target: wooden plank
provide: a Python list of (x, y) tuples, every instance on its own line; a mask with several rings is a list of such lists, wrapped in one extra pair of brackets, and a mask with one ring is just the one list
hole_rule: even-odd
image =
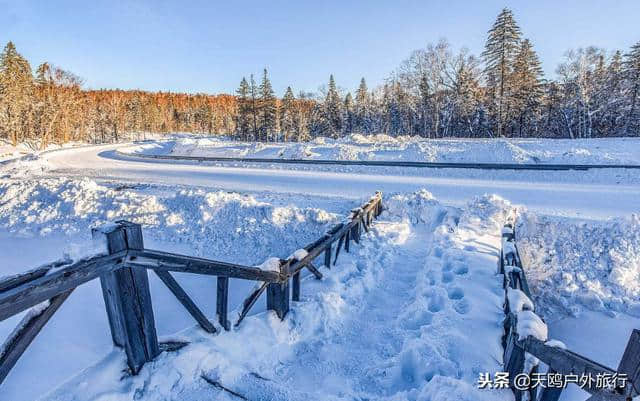
[(230, 329), (230, 323), (228, 319), (228, 305), (229, 283), (229, 278), (224, 276), (218, 276), (217, 279), (216, 306), (216, 311), (220, 325), (227, 331), (231, 330)]
[(505, 350), (504, 367), (504, 371), (509, 373), (509, 384), (514, 394), (516, 401), (520, 401), (523, 396), (523, 391), (518, 390), (515, 388), (514, 381), (515, 377), (523, 372), (525, 359), (525, 351), (516, 345), (518, 335), (515, 330), (515, 325), (513, 325), (507, 337), (507, 347)]
[(336, 252), (334, 258), (334, 266), (337, 262), (337, 260), (344, 241), (344, 236), (341, 236), (339, 239), (338, 244), (336, 248)]
[(634, 329), (631, 334), (622, 358), (617, 369), (618, 373), (626, 374), (629, 381), (635, 385), (635, 392), (631, 390), (633, 386), (628, 386), (625, 395), (631, 396), (640, 395), (640, 330)]
[[(127, 356), (127, 363), (132, 373), (137, 374), (144, 364), (152, 360), (160, 353), (155, 326), (155, 321), (152, 307), (147, 273), (146, 269), (123, 267), (117, 270), (104, 274), (101, 279), (107, 312), (109, 316), (114, 344), (123, 347)], [(121, 222), (109, 230), (100, 230), (102, 234), (106, 236), (109, 251), (119, 251), (123, 246), (127, 251), (143, 249), (142, 235), (140, 225), (126, 222)]]
[[(537, 401), (558, 401), (562, 393), (563, 388), (559, 387), (543, 387), (541, 390), (540, 395)], [(550, 368), (547, 372), (548, 375), (553, 375), (557, 373), (556, 371)]]
[(150, 269), (220, 276), (258, 281), (277, 282), (283, 278), (280, 273), (269, 271), (264, 271), (255, 267), (251, 267), (199, 258), (154, 250), (146, 249), (142, 251), (129, 251), (129, 256), (126, 261), (126, 265), (130, 267), (137, 267)]
[(300, 301), (300, 278), (301, 274), (298, 270), (292, 277), (292, 301)]
[(73, 263), (73, 261), (67, 258), (65, 259), (61, 259), (51, 263), (46, 264), (19, 274), (3, 277), (5, 278), (0, 279), (0, 292), (2, 292), (16, 287), (20, 285), (41, 277), (48, 273), (51, 269), (60, 267), (65, 265), (69, 265)]
[(184, 307), (203, 329), (209, 333), (215, 333), (216, 329), (203, 313), (169, 272), (165, 271), (154, 271), (155, 273), (162, 281)]
[(259, 297), (265, 290), (269, 283), (263, 282), (261, 285), (254, 289), (250, 295), (243, 301), (243, 308), (235, 325), (237, 327), (247, 315), (249, 311), (255, 303)]
[[(547, 346), (544, 342), (533, 337), (529, 336), (524, 340), (517, 342), (517, 347), (533, 355), (549, 366), (552, 369), (564, 375), (575, 374), (579, 376), (584, 375), (588, 375), (595, 377), (600, 374), (606, 374), (611, 375), (617, 372), (612, 369), (568, 350), (563, 349), (556, 347)], [(600, 389), (585, 387), (584, 390), (593, 394)]]
[(43, 276), (0, 293), (0, 321), (32, 307), (53, 297), (94, 279), (105, 273), (120, 268), (124, 265), (124, 259), (126, 255), (126, 250), (110, 255), (100, 255), (79, 261)]
[(42, 309), (28, 313), (19, 324), (18, 328), (13, 333), (0, 348), (0, 384), (2, 383), (16, 363), (44, 326), (69, 296), (73, 290), (72, 289), (55, 296), (49, 301), (49, 305)]
[(349, 253), (350, 249), (350, 236), (351, 230), (350, 230), (346, 232), (344, 238), (345, 236), (345, 243), (344, 248), (347, 253)]
[(324, 265), (328, 268), (330, 269), (331, 267), (331, 254), (332, 252), (331, 245), (328, 245), (325, 249), (324, 261)]
[(287, 279), (285, 282), (277, 283), (269, 283), (267, 287), (267, 309), (275, 311), (277, 315), (281, 320), (284, 319), (289, 310), (289, 284)]
[(629, 401), (632, 399), (622, 395), (613, 393), (609, 391), (601, 390), (590, 397), (585, 401)]
[(314, 274), (315, 278), (319, 280), (320, 278), (321, 280), (323, 276), (322, 274), (317, 267), (314, 266), (313, 263), (309, 262), (306, 267)]

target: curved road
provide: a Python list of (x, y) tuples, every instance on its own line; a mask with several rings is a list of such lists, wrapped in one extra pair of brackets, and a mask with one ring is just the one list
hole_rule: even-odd
[(427, 169), (402, 167), (279, 165), (233, 162), (203, 163), (184, 161), (155, 160), (123, 155), (115, 151), (120, 145), (104, 145), (51, 152), (40, 156), (47, 168), (43, 175), (87, 176), (95, 179), (170, 185), (188, 185), (247, 192), (272, 192), (359, 198), (376, 190), (385, 192), (410, 191), (426, 188), (438, 199), (446, 203), (458, 205), (478, 195), (496, 194), (515, 203), (546, 213), (597, 219), (640, 212), (640, 171), (616, 169), (581, 171), (496, 171), (453, 169)]

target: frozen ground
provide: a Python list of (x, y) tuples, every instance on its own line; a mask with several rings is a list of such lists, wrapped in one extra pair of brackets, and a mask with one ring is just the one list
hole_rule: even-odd
[[(142, 400), (233, 399), (200, 379), (201, 373), (252, 399), (511, 400), (511, 394), (475, 390), (478, 372), (500, 370), (501, 281), (495, 274), (500, 227), (511, 205), (493, 193), (520, 205), (518, 240), (540, 312), (549, 323), (550, 336), (564, 341), (573, 350), (616, 368), (631, 328), (639, 326), (637, 316), (639, 263), (638, 208), (640, 176), (626, 171), (590, 172), (499, 172), (435, 170), (287, 167), (232, 164), (158, 163), (117, 156), (114, 145), (54, 151), (0, 166), (0, 276), (62, 257), (86, 255), (91, 225), (123, 217), (143, 224), (147, 247), (256, 265), (271, 255), (284, 257), (316, 237), (376, 189), (384, 190), (387, 210), (360, 246), (354, 246), (321, 281), (304, 278), (302, 299), (283, 323), (264, 311), (264, 298), (240, 330), (212, 337), (193, 327), (194, 322), (154, 276), (150, 276), (158, 331), (163, 338), (188, 338), (193, 344), (177, 353), (164, 355), (135, 378), (121, 377), (124, 360), (120, 352), (112, 350), (99, 285), (93, 282), (78, 289), (45, 328), (5, 382), (0, 392), (13, 401), (31, 400), (60, 385), (46, 400)], [(176, 277), (210, 317), (214, 309), (215, 279), (182, 274)], [(238, 305), (254, 283), (232, 279), (230, 306)], [(18, 318), (0, 322), (0, 339), (7, 335)], [(562, 400), (585, 400), (578, 391), (568, 391)], [(150, 142), (145, 147), (165, 146)]]
[(148, 144), (129, 149), (134, 152), (191, 156), (266, 158), (301, 159), (411, 161), (438, 162), (488, 162), (521, 163), (582, 164), (640, 164), (640, 138), (623, 138), (576, 140), (522, 139), (445, 139), (431, 140), (419, 137), (392, 137), (385, 135), (372, 135), (368, 136), (353, 134), (342, 139), (317, 138), (310, 142), (298, 143), (245, 143), (213, 137), (184, 137), (166, 143), (161, 146)]

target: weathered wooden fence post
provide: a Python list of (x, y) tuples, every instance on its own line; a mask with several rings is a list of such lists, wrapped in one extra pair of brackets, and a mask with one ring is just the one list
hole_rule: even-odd
[(216, 310), (219, 322), (226, 331), (230, 330), (230, 323), (227, 317), (228, 313), (228, 297), (229, 277), (219, 276), (217, 278), (217, 289)]
[(290, 307), (290, 302), (289, 298), (290, 294), (289, 278), (286, 278), (283, 282), (277, 283), (269, 283), (267, 287), (267, 309), (275, 311), (278, 317), (282, 320), (288, 312)]
[[(156, 332), (147, 273), (146, 269), (125, 267), (103, 275), (100, 279), (106, 308), (114, 344), (124, 349), (127, 356), (127, 362), (132, 373), (137, 374), (143, 365), (157, 356), (160, 352)], [(141, 226), (130, 222), (120, 221), (113, 225), (92, 230), (94, 238), (105, 237), (109, 255), (127, 249), (144, 250)]]

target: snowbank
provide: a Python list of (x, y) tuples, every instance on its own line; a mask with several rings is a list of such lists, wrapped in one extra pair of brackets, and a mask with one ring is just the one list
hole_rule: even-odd
[[(188, 244), (196, 255), (226, 259), (232, 258), (235, 263), (255, 264), (268, 255), (287, 256), (290, 252), (312, 241), (338, 220), (336, 215), (311, 207), (279, 206), (258, 200), (252, 196), (220, 191), (209, 191), (198, 189), (180, 189), (169, 191), (161, 187), (116, 185), (112, 186), (101, 185), (89, 179), (77, 180), (59, 178), (4, 182), (0, 183), (0, 226), (18, 236), (47, 236), (56, 232), (89, 240), (91, 227), (115, 220), (123, 219), (142, 224), (145, 235), (159, 241)], [(243, 249), (242, 255), (236, 255), (235, 249)]]
[(578, 316), (583, 309), (602, 311), (611, 315), (621, 312), (640, 317), (640, 215), (633, 215), (628, 218), (619, 218), (606, 221), (586, 221), (542, 215), (523, 210), (518, 219), (516, 230), (519, 249), (536, 304), (544, 316), (555, 317), (565, 315)]
[[(637, 164), (640, 159), (640, 140), (636, 138), (619, 138), (564, 140), (536, 139), (442, 139), (432, 140), (415, 136), (392, 137), (382, 134), (370, 135), (353, 134), (339, 139), (317, 138), (310, 142), (298, 143), (250, 143), (234, 141), (217, 137), (187, 137), (177, 138), (169, 146), (165, 146), (164, 153), (188, 156), (271, 158), (300, 159), (377, 160), (392, 160), (438, 162), (478, 162), (587, 164), (591, 163), (614, 164)], [(149, 149), (138, 148), (127, 150), (131, 152), (149, 152)], [(156, 147), (155, 151), (162, 151)]]

